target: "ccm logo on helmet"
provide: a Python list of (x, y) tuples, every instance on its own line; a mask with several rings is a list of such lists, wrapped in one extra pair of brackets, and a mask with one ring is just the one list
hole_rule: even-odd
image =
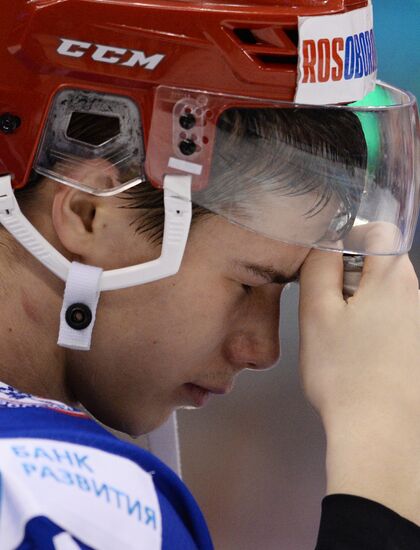
[(78, 41), (69, 39), (61, 38), (61, 44), (56, 51), (61, 55), (78, 58), (85, 56), (90, 49), (91, 58), (96, 61), (111, 64), (118, 64), (123, 66), (132, 67), (139, 66), (149, 70), (154, 70), (164, 58), (166, 55), (158, 54), (148, 56), (142, 51), (124, 49), (110, 46)]
[(345, 40), (342, 36), (331, 39), (325, 38), (317, 40), (303, 40), (303, 83), (324, 83), (330, 81), (337, 82), (337, 81), (357, 79), (370, 75), (377, 70), (377, 59), (374, 34), (372, 30), (349, 36)]

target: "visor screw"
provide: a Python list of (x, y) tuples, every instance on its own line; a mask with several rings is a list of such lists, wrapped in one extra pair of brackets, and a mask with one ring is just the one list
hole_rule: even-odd
[(92, 313), (89, 307), (82, 303), (75, 303), (68, 307), (66, 312), (65, 317), (67, 323), (72, 329), (77, 330), (82, 330), (87, 328), (91, 324), (92, 320)]
[(182, 141), (179, 146), (180, 150), (183, 154), (187, 156), (191, 155), (195, 152), (197, 147), (195, 143), (191, 140), (186, 139)]
[(0, 116), (0, 129), (3, 133), (8, 134), (12, 134), (18, 129), (21, 124), (21, 119), (17, 116), (10, 113), (5, 113)]
[(179, 122), (182, 128), (187, 130), (191, 129), (195, 126), (196, 122), (196, 120), (193, 114), (189, 113), (180, 117)]

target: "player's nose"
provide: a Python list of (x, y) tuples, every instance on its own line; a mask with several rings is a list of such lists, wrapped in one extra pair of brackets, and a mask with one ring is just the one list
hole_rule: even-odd
[(280, 339), (277, 331), (275, 338), (273, 334), (260, 335), (246, 331), (241, 331), (231, 335), (225, 347), (225, 353), (228, 360), (237, 370), (248, 369), (262, 370), (267, 369), (275, 365), (280, 360)]
[(238, 369), (248, 369), (263, 370), (272, 367), (280, 360), (281, 350), (279, 329), (280, 313), (280, 300), (282, 289), (275, 285), (266, 285), (255, 292), (247, 308), (232, 331), (226, 343), (226, 351), (228, 360)]

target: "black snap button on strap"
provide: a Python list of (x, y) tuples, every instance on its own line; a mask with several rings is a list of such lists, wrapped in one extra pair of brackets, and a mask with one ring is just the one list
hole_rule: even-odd
[(82, 330), (87, 328), (91, 324), (92, 320), (92, 313), (90, 308), (86, 305), (82, 303), (75, 303), (68, 307), (66, 312), (65, 317), (67, 323), (72, 329), (77, 330)]

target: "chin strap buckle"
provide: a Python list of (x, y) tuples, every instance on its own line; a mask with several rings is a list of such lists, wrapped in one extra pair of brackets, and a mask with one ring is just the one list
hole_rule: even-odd
[(84, 351), (90, 350), (93, 327), (95, 323), (96, 311), (100, 295), (100, 285), (103, 269), (81, 264), (77, 262), (73, 262), (70, 269), (67, 280), (65, 290), (63, 304), (60, 317), (60, 329), (58, 341), (58, 345), (66, 348)]

